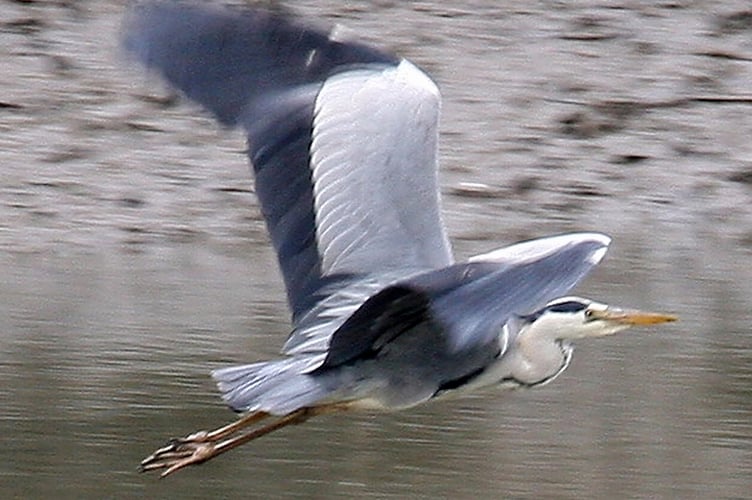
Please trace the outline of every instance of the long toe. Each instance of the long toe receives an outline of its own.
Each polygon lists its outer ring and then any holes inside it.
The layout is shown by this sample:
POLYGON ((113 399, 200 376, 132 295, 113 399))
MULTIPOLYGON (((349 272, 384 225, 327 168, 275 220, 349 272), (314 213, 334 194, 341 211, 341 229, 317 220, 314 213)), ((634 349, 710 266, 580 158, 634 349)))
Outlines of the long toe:
POLYGON ((184 449, 185 450, 168 451, 152 454, 140 463, 139 471, 144 472, 169 467, 171 463, 190 457, 194 454, 194 450, 184 449))
POLYGON ((191 456, 181 459, 170 460, 166 465, 167 469, 162 473, 160 477, 165 477, 187 466, 200 464, 215 456, 215 447, 209 443, 205 445, 197 446, 193 451, 191 456))
POLYGON ((193 443, 174 444, 164 447, 152 454, 141 462, 139 470, 145 472, 162 469, 166 469, 162 474, 162 478, 188 465, 199 464, 207 460, 216 454, 214 445, 210 443, 193 443))
POLYGON ((213 443, 205 441, 205 434, 199 435, 197 433, 185 438, 181 438, 173 439, 165 446, 157 450, 141 461, 139 470, 143 472, 164 468, 169 468, 180 462, 187 460, 193 460, 189 463, 199 463, 205 460, 212 455, 215 448, 213 443))

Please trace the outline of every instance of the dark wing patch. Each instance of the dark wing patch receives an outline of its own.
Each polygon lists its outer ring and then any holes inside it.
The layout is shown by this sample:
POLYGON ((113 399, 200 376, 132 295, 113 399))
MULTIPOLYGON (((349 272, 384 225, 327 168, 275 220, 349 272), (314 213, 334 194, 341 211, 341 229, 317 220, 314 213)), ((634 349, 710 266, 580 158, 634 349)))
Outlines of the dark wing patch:
POLYGON ((225 125, 236 125, 249 104, 259 97, 311 83, 322 82, 333 73, 353 65, 375 63, 396 64, 399 59, 368 46, 354 42, 342 43, 332 39, 322 31, 298 24, 282 15, 261 9, 237 9, 172 2, 154 2, 139 5, 130 12, 125 24, 123 46, 145 65, 159 70, 170 83, 210 111, 225 125))
POLYGON ((326 359, 319 369, 324 369, 344 364, 362 357, 370 352, 374 353, 405 331, 428 319, 429 298, 424 294, 399 285, 384 289, 370 298, 332 335, 326 359))
POLYGON ((311 173, 308 167, 313 115, 313 102, 317 89, 311 88, 309 97, 299 90, 296 96, 280 96, 274 99, 274 105, 267 101, 264 107, 268 109, 251 112, 249 116, 258 116, 259 120, 255 122, 249 121, 249 153, 255 176, 255 190, 281 268, 294 323, 318 301, 317 292, 323 285, 320 256, 318 250, 311 173))
POLYGON ((328 347, 328 355, 321 368, 333 367, 375 353, 404 332, 421 323, 431 324, 437 335, 437 339, 427 339, 428 342, 444 342, 441 328, 434 323, 435 313, 431 303, 434 299, 499 270, 506 266, 494 263, 478 262, 457 264, 441 269, 425 272, 403 280, 396 284, 385 288, 368 299, 332 334, 328 347))

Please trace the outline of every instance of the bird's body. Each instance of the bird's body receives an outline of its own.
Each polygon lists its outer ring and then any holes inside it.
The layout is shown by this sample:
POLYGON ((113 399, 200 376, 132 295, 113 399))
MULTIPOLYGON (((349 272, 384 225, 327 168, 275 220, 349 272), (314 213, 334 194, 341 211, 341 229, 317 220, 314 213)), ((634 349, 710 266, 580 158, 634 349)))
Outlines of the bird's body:
POLYGON ((237 11, 167 2, 136 7, 126 25, 125 47, 148 67, 158 70, 169 83, 206 108, 223 124, 245 128, 257 195, 282 271, 294 325, 279 360, 218 369, 212 373, 228 405, 247 415, 236 423, 211 433, 199 433, 161 449, 142 463, 145 470, 166 468, 165 473, 205 460, 256 437, 319 413, 354 408, 392 410, 414 406, 430 399, 489 386, 530 387, 550 382, 569 365, 574 338, 606 335, 635 324, 660 323, 674 318, 664 315, 624 311, 574 297, 561 299, 603 258, 611 239, 599 233, 574 233, 527 241, 455 263, 441 218, 437 174, 440 93, 431 79, 411 63, 357 42, 345 42, 283 16, 256 9, 237 11), (268 416, 280 417, 274 423, 244 434, 242 429, 268 416))

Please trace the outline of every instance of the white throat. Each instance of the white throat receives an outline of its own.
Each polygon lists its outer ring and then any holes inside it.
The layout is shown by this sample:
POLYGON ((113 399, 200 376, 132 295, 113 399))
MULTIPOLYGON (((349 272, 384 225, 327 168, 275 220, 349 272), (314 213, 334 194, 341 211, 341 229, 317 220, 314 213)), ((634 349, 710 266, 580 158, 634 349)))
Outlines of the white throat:
POLYGON ((535 385, 551 381, 563 371, 570 362, 573 348, 569 342, 560 338, 554 330, 538 321, 531 324, 524 326, 516 336, 504 361, 513 378, 527 384, 535 385))

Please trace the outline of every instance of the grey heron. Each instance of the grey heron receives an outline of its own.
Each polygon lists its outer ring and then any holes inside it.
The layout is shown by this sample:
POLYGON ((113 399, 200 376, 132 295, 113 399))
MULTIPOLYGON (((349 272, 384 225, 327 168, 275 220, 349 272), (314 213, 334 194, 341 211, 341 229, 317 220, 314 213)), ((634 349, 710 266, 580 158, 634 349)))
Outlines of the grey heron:
POLYGON ((408 61, 356 41, 343 40, 290 17, 257 8, 235 9, 155 1, 131 9, 124 30, 124 46, 143 66, 158 71, 167 82, 212 113, 222 125, 244 128, 255 179, 255 191, 281 268, 293 326, 280 359, 218 369, 212 373, 226 403, 243 417, 212 432, 201 431, 171 442, 142 461, 141 470, 161 470, 164 476, 191 464, 197 464, 272 431, 324 413, 361 409, 394 410, 412 407, 439 397, 487 387, 535 387, 552 381, 570 364, 573 340, 612 334, 629 327, 674 321, 675 316, 622 309, 566 294, 602 260, 611 239, 600 233, 571 233, 522 242, 456 263, 442 222, 437 177, 437 153, 440 94, 432 79, 408 61))

